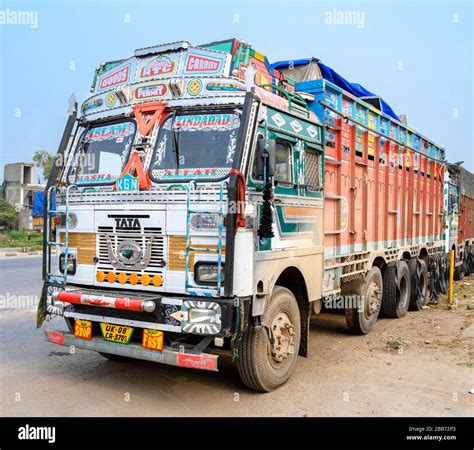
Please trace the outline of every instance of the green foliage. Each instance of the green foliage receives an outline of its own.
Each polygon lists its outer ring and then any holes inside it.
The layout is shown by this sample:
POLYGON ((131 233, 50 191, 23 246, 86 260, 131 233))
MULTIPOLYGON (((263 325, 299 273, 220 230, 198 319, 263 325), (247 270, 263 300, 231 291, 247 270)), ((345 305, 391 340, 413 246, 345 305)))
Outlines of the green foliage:
POLYGON ((11 232, 1 233, 0 236, 0 248, 26 247, 32 250, 40 250, 42 247, 42 243, 43 235, 35 231, 9 231, 11 232))
POLYGON ((19 240, 23 238, 24 236, 24 232, 20 231, 9 231, 11 232, 7 233, 8 237, 12 240, 19 240))
POLYGON ((38 150, 34 153, 33 160, 35 166, 41 168, 43 172, 43 177, 46 181, 48 179, 54 164, 55 159, 55 155, 51 154, 45 150, 38 150))
POLYGON ((18 222, 19 214, 7 201, 2 198, 0 200, 0 227, 7 229, 15 228, 18 222))

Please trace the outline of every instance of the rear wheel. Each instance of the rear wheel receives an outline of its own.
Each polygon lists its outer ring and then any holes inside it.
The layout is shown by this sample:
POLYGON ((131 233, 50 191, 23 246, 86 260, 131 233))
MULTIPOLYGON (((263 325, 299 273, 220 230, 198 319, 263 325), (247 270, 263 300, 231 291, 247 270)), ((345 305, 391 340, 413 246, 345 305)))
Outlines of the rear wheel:
POLYGON ((382 306, 384 314, 388 317, 395 318, 399 318, 404 316, 408 309, 410 301, 410 289, 411 291, 410 271, 408 265, 405 261, 398 261, 396 265, 391 265, 386 268, 383 279, 383 291, 382 306))
POLYGON ((357 304, 345 309, 345 313, 346 323, 349 329, 355 333, 360 334, 365 334, 369 333, 375 324, 379 314, 381 306, 383 283, 381 273, 379 267, 372 267, 364 279, 358 279, 343 285, 341 293, 346 296, 351 295, 356 296, 355 299, 357 304))
POLYGON ((298 355, 301 336, 300 312, 296 299, 291 291, 280 286, 276 286, 262 316, 260 325, 255 326, 251 324, 242 337, 239 347, 239 356, 237 360, 237 365, 240 376, 245 385, 254 390, 264 392, 270 392, 286 382, 289 378, 294 369, 298 355))
POLYGON ((410 273, 411 287, 411 291, 409 309, 412 310, 421 310, 426 305, 426 301, 428 289, 428 270, 425 261, 417 258, 411 258, 408 263, 410 273))

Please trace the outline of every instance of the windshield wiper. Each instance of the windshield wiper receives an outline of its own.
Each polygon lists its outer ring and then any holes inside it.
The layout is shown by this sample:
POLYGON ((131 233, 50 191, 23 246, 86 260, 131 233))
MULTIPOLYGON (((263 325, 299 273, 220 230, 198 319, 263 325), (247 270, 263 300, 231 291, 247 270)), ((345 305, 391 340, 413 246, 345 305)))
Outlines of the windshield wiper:
POLYGON ((176 112, 174 112, 172 121, 171 125, 172 141, 173 147, 173 151, 175 155, 176 161, 176 169, 178 172, 180 163, 179 162, 180 157, 179 150, 179 132, 174 129, 174 127, 176 116, 176 112))

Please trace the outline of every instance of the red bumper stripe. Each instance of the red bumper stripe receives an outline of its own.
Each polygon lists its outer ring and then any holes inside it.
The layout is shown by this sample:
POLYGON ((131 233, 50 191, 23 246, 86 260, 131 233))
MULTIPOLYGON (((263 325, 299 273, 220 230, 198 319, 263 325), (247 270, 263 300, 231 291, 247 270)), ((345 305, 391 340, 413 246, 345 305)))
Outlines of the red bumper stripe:
POLYGON ((144 300, 98 296, 65 291, 60 291, 57 296, 57 300, 62 301, 67 303, 89 305, 135 311, 142 311, 143 309, 144 300))

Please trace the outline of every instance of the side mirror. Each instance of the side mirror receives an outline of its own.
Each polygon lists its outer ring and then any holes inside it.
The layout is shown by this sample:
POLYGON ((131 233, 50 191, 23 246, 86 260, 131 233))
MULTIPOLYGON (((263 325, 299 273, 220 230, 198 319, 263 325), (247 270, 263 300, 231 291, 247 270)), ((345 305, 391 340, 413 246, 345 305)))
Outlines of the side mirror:
POLYGON ((267 174, 270 177, 274 176, 275 172, 276 160, 276 141, 273 139, 266 140, 260 136, 257 141, 257 146, 256 150, 257 154, 256 162, 257 176, 262 179, 264 175, 264 170, 265 160, 268 159, 267 174))

